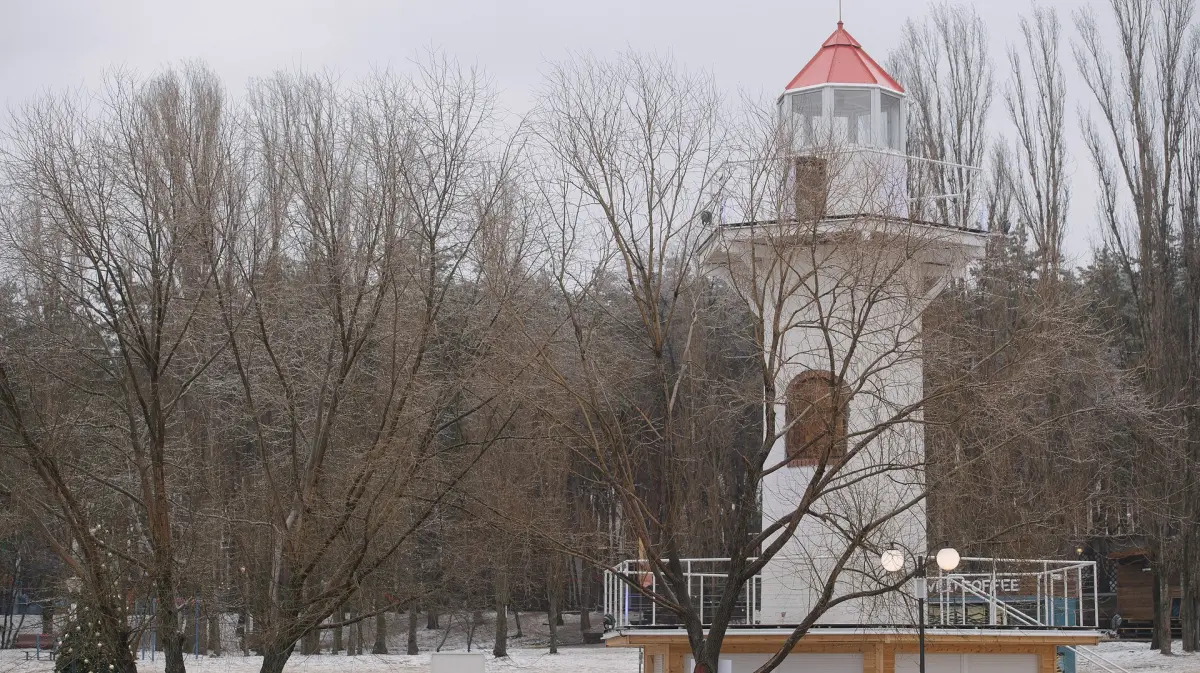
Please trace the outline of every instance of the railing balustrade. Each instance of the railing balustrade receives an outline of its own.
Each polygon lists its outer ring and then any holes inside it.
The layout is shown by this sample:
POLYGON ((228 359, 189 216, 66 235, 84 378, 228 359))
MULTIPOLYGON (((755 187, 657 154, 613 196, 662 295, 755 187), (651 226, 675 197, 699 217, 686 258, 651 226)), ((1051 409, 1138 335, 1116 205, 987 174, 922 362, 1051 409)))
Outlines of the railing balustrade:
MULTIPOLYGON (((929 578, 926 624, 936 628, 966 628, 986 626, 1032 628, 1100 628, 1095 561, 996 559, 971 557, 962 559, 959 568, 952 572, 938 571, 929 578)), ((616 629, 680 626, 678 616, 663 608, 649 596, 660 595, 657 578, 645 560, 625 560, 604 574, 604 608, 616 629)), ((704 625, 710 624, 728 581, 728 559, 722 558, 681 559, 690 597, 704 625)), ((740 589, 733 613, 733 627, 762 624, 762 576, 755 576, 740 589)))

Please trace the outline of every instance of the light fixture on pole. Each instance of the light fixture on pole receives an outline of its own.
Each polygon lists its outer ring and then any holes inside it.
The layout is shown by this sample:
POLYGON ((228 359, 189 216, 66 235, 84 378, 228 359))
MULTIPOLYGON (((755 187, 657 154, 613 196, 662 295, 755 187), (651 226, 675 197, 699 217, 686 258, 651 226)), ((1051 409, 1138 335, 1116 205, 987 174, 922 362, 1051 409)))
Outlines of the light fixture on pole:
POLYGON ((952 571, 957 568, 961 560, 959 552, 953 548, 947 547, 940 550, 936 556, 936 563, 942 570, 947 572, 952 571))
MULTIPOLYGON (((919 673, 925 673, 925 605, 928 593, 927 582, 927 556, 917 556, 917 561, 914 586, 914 593, 918 601, 919 620, 918 625, 919 657, 919 673)), ((940 569, 946 572, 950 572, 957 568, 961 561, 961 557, 958 551, 950 547, 946 547, 938 551, 934 559, 940 569)), ((902 551, 893 548, 883 551, 880 557, 880 564, 886 572, 898 572, 904 568, 904 555, 902 551)))
POLYGON ((881 564, 884 569, 889 572, 896 572, 902 569, 904 565, 904 556, 901 551, 894 549, 888 549, 881 553, 881 564))

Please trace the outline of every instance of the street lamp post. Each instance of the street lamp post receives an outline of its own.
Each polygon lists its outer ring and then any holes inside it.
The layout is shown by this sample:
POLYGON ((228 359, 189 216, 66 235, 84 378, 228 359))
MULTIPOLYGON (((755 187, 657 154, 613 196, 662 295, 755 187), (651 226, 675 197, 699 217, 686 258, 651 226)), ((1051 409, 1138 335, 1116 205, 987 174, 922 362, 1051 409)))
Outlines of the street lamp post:
POLYGON ((918 610, 919 614, 918 629, 919 653, 919 673, 925 673, 926 669, 925 660, 925 630, 926 612, 925 605, 927 597, 927 581, 926 558, 923 554, 917 557, 917 575, 915 583, 915 591, 918 601, 918 610))
MULTIPOLYGON (((926 669, 925 662, 925 606, 928 594, 927 577, 927 557, 919 554, 916 558, 915 581, 915 592, 918 602, 919 617, 918 626, 919 656, 919 673, 925 673, 926 669)), ((880 561, 883 568, 888 572, 898 572, 904 568, 904 553, 896 549, 888 549, 881 554, 880 561)), ((942 570, 948 572, 956 569, 961 560, 959 553, 953 548, 947 547, 940 550, 935 557, 935 561, 942 570)))

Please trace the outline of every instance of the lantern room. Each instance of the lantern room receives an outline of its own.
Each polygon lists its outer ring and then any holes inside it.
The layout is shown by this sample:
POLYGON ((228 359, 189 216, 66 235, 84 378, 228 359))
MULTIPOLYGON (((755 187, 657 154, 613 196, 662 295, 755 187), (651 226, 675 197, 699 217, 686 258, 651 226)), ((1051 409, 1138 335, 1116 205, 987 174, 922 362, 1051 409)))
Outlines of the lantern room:
POLYGON ((841 147, 870 148, 888 152, 903 153, 905 144, 904 88, 880 66, 845 29, 840 20, 835 30, 812 58, 789 83, 779 99, 780 120, 794 130, 796 149, 835 144, 841 147))

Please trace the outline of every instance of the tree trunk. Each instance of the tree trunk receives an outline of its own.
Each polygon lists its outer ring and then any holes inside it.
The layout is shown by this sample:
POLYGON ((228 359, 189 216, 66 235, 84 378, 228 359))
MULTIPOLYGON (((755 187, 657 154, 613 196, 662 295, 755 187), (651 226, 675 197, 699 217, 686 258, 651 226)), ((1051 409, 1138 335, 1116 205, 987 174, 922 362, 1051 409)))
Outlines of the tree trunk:
POLYGON ((238 612, 238 620, 235 633, 238 640, 239 646, 244 656, 249 656, 249 650, 248 625, 248 613, 244 608, 238 612))
MULTIPOLYGON (((343 640, 344 634, 344 627, 338 626, 333 629, 331 654, 336 655, 342 651, 344 644, 343 640)), ((345 620, 345 613, 334 613, 333 617, 336 621, 341 622, 345 620)))
POLYGON ((294 643, 285 647, 281 647, 265 648, 260 673, 283 673, 284 668, 294 648, 294 643))
POLYGON ((514 606, 512 610, 515 623, 516 623, 516 633, 515 637, 519 639, 523 637, 523 631, 521 619, 519 612, 515 606, 514 606))
POLYGON ((1200 630, 1197 623, 1197 602, 1195 586, 1190 583, 1181 593, 1181 611, 1182 649, 1186 652, 1195 652, 1200 650, 1200 630))
POLYGON ((113 673, 137 673, 137 664, 134 657, 134 651, 128 647, 122 646, 117 649, 118 654, 113 662, 114 668, 113 673))
POLYGON ((1181 588, 1181 605, 1180 609, 1182 648, 1184 652, 1196 652, 1200 647, 1197 636, 1200 631, 1197 622, 1197 593, 1194 581, 1193 568, 1193 557, 1194 553, 1191 536, 1184 538, 1180 578, 1181 588))
POLYGON ((181 625, 180 629, 181 645, 181 650, 184 657, 192 653, 197 644, 195 641, 195 629, 191 610, 187 610, 181 613, 181 625))
POLYGON ((41 632, 44 634, 53 634, 54 607, 52 603, 42 603, 42 625, 41 632))
POLYGON ((558 632, 559 618, 557 592, 555 588, 551 587, 549 591, 548 622, 550 631, 549 646, 549 654, 558 654, 558 632))
POLYGON ((319 630, 313 628, 303 635, 301 645, 301 654, 308 656, 319 654, 319 630))
POLYGON ((175 597, 173 593, 174 584, 171 572, 164 572, 157 582, 157 623, 159 638, 164 656, 164 673, 185 673, 185 666, 183 656, 183 636, 180 632, 179 627, 178 611, 175 605, 175 597))
POLYGON ((440 652, 446 641, 450 632, 451 628, 453 624, 453 615, 451 615, 450 620, 447 627, 444 632, 442 638, 439 643, 434 652, 440 652))
POLYGON ((371 654, 384 655, 388 653, 387 646, 387 627, 386 612, 379 612, 375 618, 375 630, 374 641, 371 654))
POLYGON ((507 642, 508 634, 507 605, 509 601, 508 580, 507 570, 501 570, 497 575, 495 581, 495 605, 496 611, 493 655, 498 658, 507 657, 507 642))
POLYGON ((1193 581, 1193 588, 1191 601, 1193 618, 1192 631, 1192 639, 1194 651, 1200 651, 1200 594, 1193 581))
POLYGON ((591 617, 590 613, 591 605, 591 586, 586 567, 583 567, 581 562, 580 573, 580 592, 579 594, 580 620, 579 624, 581 633, 585 633, 591 630, 591 617))
POLYGON ((1163 630, 1163 597, 1162 590, 1163 584, 1159 581, 1158 564, 1153 564, 1153 577, 1151 578, 1152 586, 1150 590, 1150 598, 1154 619, 1154 625, 1150 631, 1150 649, 1155 650, 1162 648, 1163 642, 1162 636, 1163 630))
POLYGON ((218 657, 222 655, 221 630, 221 613, 214 605, 214 612, 208 617, 208 631, 207 644, 209 656, 213 656, 218 657))
POLYGON ((1172 648, 1169 574, 1166 568, 1156 563, 1154 580, 1156 585, 1155 600, 1155 632, 1159 652, 1165 655, 1172 654, 1172 648))
POLYGON ((407 645, 406 654, 410 655, 417 655, 419 652, 417 640, 417 617, 416 606, 410 606, 408 612, 407 645))
POLYGON ((426 628, 428 630, 435 630, 439 628, 439 617, 437 609, 432 606, 426 616, 427 617, 426 628))
MULTIPOLYGON (((347 656, 355 656, 358 654, 359 640, 361 635, 361 631, 358 627, 360 623, 356 623, 349 626, 348 640, 347 645, 347 656)), ((350 612, 350 619, 354 618, 356 613, 350 612)))
POLYGON ((361 619, 353 625, 353 629, 355 642, 355 655, 360 657, 363 653, 363 645, 364 641, 363 632, 363 624, 361 619))
POLYGON ((470 652, 472 651, 473 639, 474 633, 476 629, 476 622, 472 619, 468 620, 467 647, 467 651, 470 652))
POLYGON ((508 631, 506 606, 507 602, 507 582, 503 575, 497 581, 495 632, 493 655, 498 658, 507 657, 507 641, 508 631))
POLYGON ((507 618, 506 611, 504 606, 498 606, 496 618, 495 640, 493 650, 493 655, 498 658, 507 657, 507 618))

